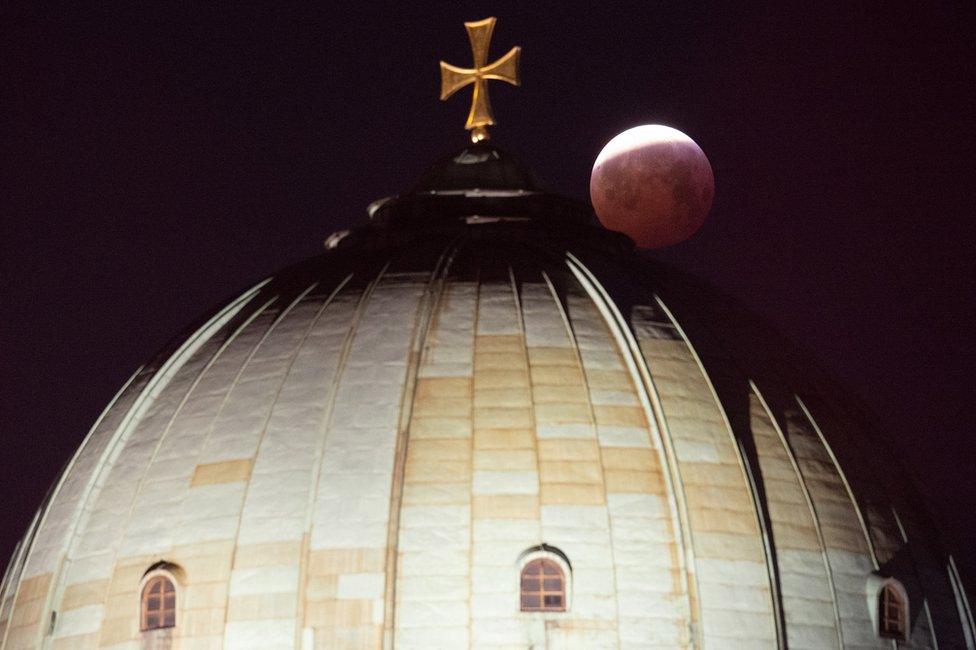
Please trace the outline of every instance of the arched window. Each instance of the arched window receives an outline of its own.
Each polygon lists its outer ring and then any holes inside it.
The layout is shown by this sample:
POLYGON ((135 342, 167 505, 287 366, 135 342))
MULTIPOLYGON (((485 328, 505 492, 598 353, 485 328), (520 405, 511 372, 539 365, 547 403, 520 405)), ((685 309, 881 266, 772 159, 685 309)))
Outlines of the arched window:
POLYGON ((147 631, 174 627, 176 623, 176 592, 174 582, 167 576, 160 573, 149 578, 144 585, 141 598, 141 631, 147 631))
POLYGON ((878 608, 879 636, 887 638, 905 639, 907 630, 907 601, 900 589, 893 582, 887 582, 881 589, 879 593, 878 608))
POLYGON ((566 579, 563 571, 557 562, 547 558, 536 558, 525 564, 521 572, 520 605, 521 611, 561 612, 566 610, 566 579))

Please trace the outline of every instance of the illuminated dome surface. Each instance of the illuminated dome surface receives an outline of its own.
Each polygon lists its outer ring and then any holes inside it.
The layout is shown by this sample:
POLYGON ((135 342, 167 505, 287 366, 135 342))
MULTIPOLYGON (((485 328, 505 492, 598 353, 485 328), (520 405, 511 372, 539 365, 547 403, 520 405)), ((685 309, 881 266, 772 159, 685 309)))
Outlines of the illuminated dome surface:
POLYGON ((747 648, 972 648, 971 620, 952 565, 900 470, 854 402, 806 360, 710 289, 635 254, 626 238, 599 228, 588 206, 542 192, 533 177, 506 153, 477 144, 437 164, 412 193, 373 204, 370 224, 330 239, 331 250, 250 288, 133 375, 98 420, 46 500, 10 563, 0 593, 0 647, 19 648, 747 648))

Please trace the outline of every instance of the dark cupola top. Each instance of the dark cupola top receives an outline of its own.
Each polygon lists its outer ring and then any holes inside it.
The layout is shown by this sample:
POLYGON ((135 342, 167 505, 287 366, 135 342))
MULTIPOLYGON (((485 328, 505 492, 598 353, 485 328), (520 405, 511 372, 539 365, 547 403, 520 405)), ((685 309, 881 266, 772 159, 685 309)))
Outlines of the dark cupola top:
POLYGON ((507 193, 537 192, 541 189, 536 176, 513 155, 487 143, 477 143, 469 146, 455 153, 442 158, 431 165, 410 194, 500 192, 507 193))
POLYGON ((538 225, 561 226, 571 223, 593 226, 597 223, 588 204, 557 195, 544 190, 533 172, 513 155, 481 141, 439 159, 426 170, 416 185, 404 194, 378 200, 368 207, 370 220, 375 226, 399 229, 428 229, 432 227, 443 227, 449 223, 475 225, 490 221, 532 221, 538 225))

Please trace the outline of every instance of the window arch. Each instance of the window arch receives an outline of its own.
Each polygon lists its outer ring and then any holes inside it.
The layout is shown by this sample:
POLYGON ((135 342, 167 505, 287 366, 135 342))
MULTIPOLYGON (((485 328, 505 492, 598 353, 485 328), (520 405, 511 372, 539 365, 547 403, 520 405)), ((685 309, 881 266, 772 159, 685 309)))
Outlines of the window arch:
POLYGON ((560 564, 552 559, 544 557, 538 557, 526 563, 522 568, 520 578, 520 610, 527 612, 562 612, 567 610, 567 603, 566 576, 560 564))
POLYGON ((141 594, 141 604, 140 627, 141 631, 148 631, 176 627, 176 590, 174 582, 166 573, 156 572, 151 575, 145 580, 141 594))
POLYGON ((881 588, 878 595, 878 630, 881 637, 897 639, 907 639, 908 606, 906 594, 894 580, 888 580, 881 588))

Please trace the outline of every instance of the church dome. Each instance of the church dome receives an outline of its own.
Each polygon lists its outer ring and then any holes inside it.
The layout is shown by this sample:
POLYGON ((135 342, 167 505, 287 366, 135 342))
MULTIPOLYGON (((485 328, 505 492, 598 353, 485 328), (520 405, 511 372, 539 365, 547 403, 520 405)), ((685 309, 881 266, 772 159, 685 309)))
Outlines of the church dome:
POLYGON ((481 143, 440 161, 412 192, 373 204, 370 223, 330 239, 329 250, 249 288, 133 375, 100 416, 44 502, 5 573, 0 594, 0 648, 24 648, 776 648, 961 648, 973 642, 964 595, 928 519, 856 401, 750 316, 702 284, 635 253, 629 239, 600 228, 587 205, 546 193, 513 157, 481 143))

